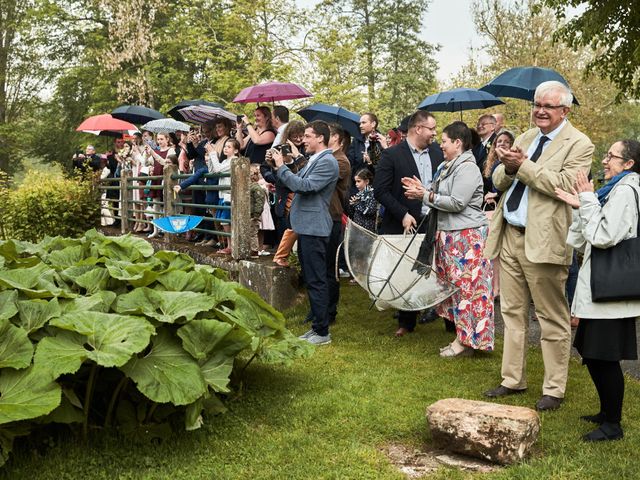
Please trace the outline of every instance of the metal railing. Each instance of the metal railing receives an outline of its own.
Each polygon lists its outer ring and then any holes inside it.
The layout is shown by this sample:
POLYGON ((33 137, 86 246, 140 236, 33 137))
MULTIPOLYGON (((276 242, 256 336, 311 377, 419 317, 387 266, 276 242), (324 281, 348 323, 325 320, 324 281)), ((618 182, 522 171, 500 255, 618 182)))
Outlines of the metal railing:
MULTIPOLYGON (((231 172, 223 174, 204 174, 203 179, 231 177, 231 185, 194 184, 176 195, 173 187, 192 175, 179 174, 175 165, 164 166, 163 175, 153 176, 133 176, 131 171, 123 170, 120 177, 102 179, 98 188, 105 192, 105 198, 101 199, 104 208, 111 212, 112 217, 119 221, 122 234, 132 232, 132 228, 135 223, 153 224, 151 219, 165 216, 186 215, 191 213, 204 216, 205 220, 192 231, 231 239, 231 256, 237 260, 249 258, 251 238, 250 199, 250 161, 244 157, 231 160, 231 172), (206 201, 196 202, 194 197, 214 191, 231 193, 230 205, 207 204, 206 201), (215 212, 230 210, 230 219, 216 218, 215 212), (217 225, 230 225, 230 231, 221 230, 217 225), (155 191, 163 192, 158 196, 150 194, 155 191), (206 216, 205 211, 213 212, 214 216, 206 216), (186 201, 190 192, 192 200, 186 201), (140 192, 134 196, 134 191, 140 192)), ((171 234, 165 234, 162 239, 169 244, 177 238, 171 234)))

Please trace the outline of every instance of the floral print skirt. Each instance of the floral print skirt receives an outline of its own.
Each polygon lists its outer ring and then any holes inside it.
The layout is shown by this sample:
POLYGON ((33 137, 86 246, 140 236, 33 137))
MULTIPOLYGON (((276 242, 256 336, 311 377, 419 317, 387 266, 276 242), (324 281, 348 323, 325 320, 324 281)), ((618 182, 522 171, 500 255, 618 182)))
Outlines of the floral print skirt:
POLYGON ((460 290, 436 307, 439 315, 455 323, 458 340, 464 345, 480 350, 492 351, 494 346, 494 306, 492 290, 492 269, 490 260, 484 258, 484 247, 489 227, 480 227, 454 231, 438 231, 436 237, 436 252, 435 263, 437 274, 457 286, 460 290))

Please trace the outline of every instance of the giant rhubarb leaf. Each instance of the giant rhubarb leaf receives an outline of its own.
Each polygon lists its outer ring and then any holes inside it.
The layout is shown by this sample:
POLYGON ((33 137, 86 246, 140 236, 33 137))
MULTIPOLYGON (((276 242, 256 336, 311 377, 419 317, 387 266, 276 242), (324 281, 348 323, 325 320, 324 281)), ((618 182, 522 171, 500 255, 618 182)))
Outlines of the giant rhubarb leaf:
POLYGON ((17 369, 27 368, 30 365, 33 354, 33 346, 28 337, 27 331, 14 325, 7 319, 2 319, 0 322, 0 368, 9 367, 17 369))
POLYGON ((212 319, 204 319, 200 320, 194 320, 190 322, 178 329, 177 334, 182 340, 184 348, 195 358, 199 360, 206 358, 214 350, 216 346, 229 332, 234 327, 227 323, 212 319))
POLYGON ((149 344, 149 340, 154 331, 154 326, 144 318, 90 311, 65 314, 61 317, 51 320, 49 324, 74 333, 60 332, 52 337, 43 338, 39 343, 36 355, 36 363, 48 365, 55 377, 63 373, 74 373, 85 359, 91 359, 99 365, 106 367, 120 367, 130 360, 133 355, 143 350, 149 344))
POLYGON ((47 414, 55 409, 61 402, 61 387, 56 382, 52 381, 47 370, 33 366, 27 369, 19 370, 4 369, 0 373, 0 424, 21 420, 31 419, 47 414))
POLYGON ((143 287, 134 290, 127 294, 121 295, 117 298, 113 308, 117 313, 132 313, 143 314, 164 323, 173 323, 182 317, 187 321, 192 320, 198 313, 211 310, 215 304, 216 300, 210 296, 202 293, 190 292, 178 292, 158 291, 143 287))
POLYGON ((18 302, 19 318, 19 325, 26 330, 29 334, 41 328, 52 318, 60 316, 61 310, 57 298, 53 298, 52 300, 48 301, 41 299, 26 300, 18 302))
POLYGON ((182 347, 179 341, 166 329, 160 329, 158 335, 153 339, 151 351, 145 356, 140 358, 135 357, 120 369, 135 382, 139 390, 150 399, 156 402, 163 403, 170 402, 175 405, 186 405, 192 403, 204 394, 207 387, 198 363, 182 347))

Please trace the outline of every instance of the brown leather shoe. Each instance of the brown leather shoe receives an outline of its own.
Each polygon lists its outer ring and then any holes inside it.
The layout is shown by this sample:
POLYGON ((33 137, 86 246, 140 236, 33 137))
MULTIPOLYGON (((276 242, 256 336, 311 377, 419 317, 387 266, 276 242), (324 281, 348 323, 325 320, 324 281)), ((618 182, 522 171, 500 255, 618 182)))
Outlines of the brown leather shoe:
POLYGON ((512 389, 502 385, 500 385, 493 389, 484 392, 484 396, 491 398, 496 398, 505 396, 510 395, 520 394, 525 392, 527 388, 523 389, 512 389))
POLYGON ((395 337, 397 337, 399 338, 404 336, 409 333, 411 333, 411 331, 406 328, 402 327, 400 327, 395 333, 395 337))
POLYGON ((563 401, 563 398, 558 398, 553 396, 547 395, 543 395, 536 403, 536 410, 541 411, 555 410, 558 409, 563 401))

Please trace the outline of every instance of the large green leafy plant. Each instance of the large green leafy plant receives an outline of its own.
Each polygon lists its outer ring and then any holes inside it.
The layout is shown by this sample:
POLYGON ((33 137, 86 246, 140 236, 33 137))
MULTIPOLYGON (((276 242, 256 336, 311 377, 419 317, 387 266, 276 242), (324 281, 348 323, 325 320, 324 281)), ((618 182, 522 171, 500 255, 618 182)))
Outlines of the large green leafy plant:
POLYGON ((131 236, 107 237, 91 229, 81 239, 47 237, 38 244, 11 240, 0 242, 0 464, 6 460, 15 436, 28 433, 31 425, 52 422, 81 424, 85 435, 89 428, 114 426, 126 433, 146 437, 163 436, 176 422, 183 422, 186 429, 199 429, 206 414, 219 413, 225 409, 220 397, 230 391, 230 379, 236 366, 245 366, 254 358, 269 362, 287 362, 310 353, 308 344, 300 341, 286 329, 283 316, 253 292, 227 279, 223 271, 196 264, 190 256, 168 251, 155 252, 148 242, 131 236))

